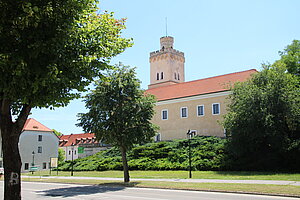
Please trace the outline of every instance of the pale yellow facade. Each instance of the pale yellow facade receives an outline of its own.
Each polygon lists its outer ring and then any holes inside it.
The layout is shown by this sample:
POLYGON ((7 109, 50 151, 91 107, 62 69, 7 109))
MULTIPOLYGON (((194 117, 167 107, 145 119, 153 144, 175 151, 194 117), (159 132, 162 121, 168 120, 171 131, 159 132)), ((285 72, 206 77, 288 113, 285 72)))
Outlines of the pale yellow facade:
MULTIPOLYGON (((164 96, 163 101, 158 94, 157 98, 160 99, 156 104, 155 109, 155 114, 151 122, 159 126, 158 134, 155 138, 155 140, 165 140, 182 139, 187 138, 187 134, 188 130, 193 131, 196 135, 224 137, 224 130, 221 124, 220 124, 226 111, 227 99, 230 92, 227 90, 219 92, 207 93, 198 93, 198 95, 193 94, 175 98, 170 97, 179 90, 185 90, 181 87, 177 87, 175 90, 171 85, 179 84, 184 84, 185 80, 184 67, 185 60, 184 53, 173 48, 174 38, 169 36, 160 38, 160 50, 156 51, 150 53, 150 82, 148 91, 150 94, 153 90, 172 95, 169 97, 164 96), (218 112, 214 113, 213 108, 217 107, 218 112), (198 106, 202 107, 200 114, 198 106)), ((200 86, 190 85, 192 87, 198 87, 200 86)))
POLYGON ((159 132, 161 140, 167 140, 180 139, 187 138, 187 134, 188 130, 192 130, 196 132, 197 135, 212 136, 224 137, 224 129, 220 123, 223 118, 223 116, 226 112, 226 104, 228 103, 228 99, 229 91, 216 93, 200 95, 195 96, 169 100, 157 102, 155 109, 156 113, 152 121, 152 122, 160 127, 159 132), (213 114, 213 104, 219 104, 219 114, 213 114), (198 110, 198 106, 204 106, 204 115, 199 116, 198 110), (181 108, 187 108, 187 117, 182 117, 181 108), (168 115, 167 119, 163 119, 162 112, 167 110, 168 115))

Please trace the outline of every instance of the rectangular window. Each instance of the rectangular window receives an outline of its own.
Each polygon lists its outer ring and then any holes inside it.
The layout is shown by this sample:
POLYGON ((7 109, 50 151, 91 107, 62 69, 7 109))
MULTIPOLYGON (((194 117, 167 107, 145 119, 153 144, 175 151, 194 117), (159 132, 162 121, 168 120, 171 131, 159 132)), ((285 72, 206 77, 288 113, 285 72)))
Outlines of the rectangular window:
POLYGON ((42 135, 38 135, 38 141, 42 141, 42 135))
POLYGON ((215 115, 219 115, 220 113, 220 104, 219 103, 216 103, 212 104, 212 114, 215 115))
POLYGON ((69 149, 69 155, 71 155, 71 151, 69 149))
POLYGON ((47 169, 47 163, 45 161, 43 164, 43 169, 47 169))
POLYGON ((188 116, 188 111, 187 107, 182 107, 181 110, 181 118, 187 118, 188 116))
POLYGON ((29 163, 25 163, 24 166, 24 170, 28 170, 29 168, 29 163))
POLYGON ((38 148, 38 153, 42 153, 42 147, 40 145, 38 148))
POLYGON ((168 110, 162 110, 162 120, 167 120, 168 118, 168 110))
POLYGON ((198 105, 197 108, 197 116, 204 116, 204 105, 198 105))

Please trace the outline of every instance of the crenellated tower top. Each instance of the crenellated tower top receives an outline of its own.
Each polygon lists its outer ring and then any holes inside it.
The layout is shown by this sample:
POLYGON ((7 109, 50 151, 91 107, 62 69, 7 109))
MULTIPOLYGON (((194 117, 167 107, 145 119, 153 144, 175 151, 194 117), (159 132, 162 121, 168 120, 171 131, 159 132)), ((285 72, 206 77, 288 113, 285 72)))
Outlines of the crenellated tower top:
POLYGON ((160 37, 160 50, 155 51, 150 53, 150 85, 148 86, 149 90, 151 88, 158 87, 175 84, 177 83, 184 82, 184 61, 185 63, 184 53, 174 49, 173 47, 174 43, 174 38, 170 36, 160 37))

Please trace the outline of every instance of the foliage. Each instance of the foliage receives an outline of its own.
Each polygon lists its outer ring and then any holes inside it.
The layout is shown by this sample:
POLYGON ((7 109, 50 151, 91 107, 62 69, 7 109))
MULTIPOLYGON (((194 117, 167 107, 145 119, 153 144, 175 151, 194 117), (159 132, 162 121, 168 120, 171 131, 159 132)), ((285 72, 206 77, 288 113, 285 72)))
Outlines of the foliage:
POLYGON ((155 100, 153 95, 145 94, 143 90, 140 89, 140 81, 136 78, 136 74, 134 69, 120 65, 109 71, 106 79, 97 81, 96 88, 92 93, 88 94, 85 100, 86 106, 88 113, 82 114, 84 113, 79 114, 80 120, 79 126, 82 126, 85 131, 95 133, 97 139, 102 141, 107 144, 120 148, 124 170, 124 181, 128 183, 129 179, 128 166, 126 156, 126 152, 133 147, 134 144, 141 144, 150 141, 155 134, 156 128, 150 121, 154 114, 154 104, 155 100))
POLYGON ((1 82, 4 83, 0 85, 1 99, 5 97, 10 100, 17 109, 20 104, 28 104, 34 107, 65 106, 69 100, 77 96, 74 90, 83 91, 85 86, 89 85, 94 77, 101 75, 101 70, 108 68, 107 64, 111 57, 121 53, 124 49, 130 45, 130 40, 120 38, 121 29, 124 29, 124 19, 118 20, 114 19, 112 13, 105 13, 100 15, 96 14, 96 5, 98 2, 94 0, 86 0, 78 2, 74 0, 54 1, 49 0, 47 1, 30 1, 22 2, 1 1, 0 28, 0 39, 1 43, 0 52, 0 60, 1 82))
MULTIPOLYGON (((183 140, 177 140, 166 142, 149 143, 142 145, 135 145, 128 153, 128 164, 130 170, 188 170, 188 155, 187 148, 188 143, 186 139, 183 140)), ((222 170, 224 167, 223 162, 225 153, 224 150, 224 146, 225 140, 215 137, 197 136, 191 140, 192 158, 192 164, 193 170, 222 170)), ((88 157, 75 160, 76 161, 75 170, 82 171, 91 171, 96 170, 100 171, 107 170, 121 170, 121 154, 117 148, 112 148, 88 157)), ((67 161, 59 170, 71 170, 70 166, 67 161)))
POLYGON ((289 73, 296 75, 300 77, 300 41, 298 40, 294 40, 293 42, 284 49, 284 51, 280 52, 279 53, 281 57, 281 58, 279 61, 284 63, 286 66, 289 73))
POLYGON ((150 123, 151 120, 154 113, 153 109, 155 100, 153 95, 144 95, 144 91, 140 89, 140 82, 136 77, 135 69, 121 66, 115 66, 115 69, 109 71, 105 79, 97 81, 95 90, 91 93, 87 95, 85 101, 86 107, 90 112, 83 114, 84 113, 79 114, 80 122, 78 125, 83 127, 86 132, 91 132, 95 133, 97 138, 107 144, 119 147, 123 146, 129 149, 135 144, 139 144, 147 142, 155 135, 155 126, 150 123))
POLYGON ((65 157, 64 154, 65 156, 65 151, 63 149, 59 148, 58 149, 58 164, 62 163, 63 162, 64 162, 65 157))
POLYGON ((229 106, 229 112, 225 116, 224 123, 229 139, 228 147, 231 157, 231 161, 230 165, 236 169, 256 170, 289 169, 299 169, 300 159, 299 155, 300 151, 300 95, 298 85, 299 83, 295 75, 286 73, 285 65, 280 62, 277 62, 271 66, 265 66, 263 70, 253 76, 251 80, 241 83, 235 84, 230 97, 231 103, 229 106))
POLYGON ((57 136, 61 136, 64 135, 60 132, 54 129, 52 129, 53 133, 57 136))
POLYGON ((37 107, 53 108, 67 105, 70 100, 79 97, 79 92, 83 91, 97 77, 102 77, 102 70, 106 69, 111 58, 122 52, 131 45, 131 40, 120 37, 121 32, 124 28, 125 19, 118 20, 114 18, 112 13, 97 14, 97 0, 34 0, 20 1, 0 0, 0 75, 0 123, 5 173, 5 199, 20 199, 20 181, 15 185, 9 184, 12 172, 20 175, 21 162, 18 150, 18 140, 24 125, 32 108, 37 107))

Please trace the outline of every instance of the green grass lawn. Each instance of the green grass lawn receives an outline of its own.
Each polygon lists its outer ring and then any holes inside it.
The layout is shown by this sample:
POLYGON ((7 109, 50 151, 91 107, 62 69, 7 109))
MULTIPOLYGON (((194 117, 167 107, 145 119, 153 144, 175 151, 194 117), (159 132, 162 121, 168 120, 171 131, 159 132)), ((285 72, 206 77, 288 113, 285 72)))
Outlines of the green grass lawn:
MULTIPOLYGON (((300 173, 288 173, 266 172, 257 172, 235 171, 231 172, 221 171, 192 171, 193 179, 214 179, 237 180, 277 180, 296 181, 300 181, 300 173)), ((167 179, 169 178, 184 179, 188 178, 188 171, 130 171, 130 178, 148 178, 167 179)), ((106 177, 123 178, 123 171, 74 171, 74 176, 93 177, 106 177)), ((49 176, 49 171, 39 171, 32 174, 35 176, 49 176)), ((57 176, 70 176, 70 172, 59 171, 57 176)), ((57 175, 56 171, 51 172, 52 177, 57 175)), ((25 175, 33 175, 30 173, 26 173, 25 175)))
POLYGON ((82 184, 89 184, 103 186, 107 186, 138 187, 162 188, 167 189, 183 189, 187 190, 210 191, 228 192, 249 193, 257 194, 280 195, 284 195, 291 196, 300 197, 300 186, 282 185, 270 185, 248 184, 240 184, 226 183, 228 184, 220 183, 198 183, 170 182, 134 181, 126 184, 121 181, 92 180, 78 180, 74 179, 69 180, 63 179, 49 179, 45 178, 41 179, 37 178, 22 178, 22 181, 47 182, 67 183, 82 184))

